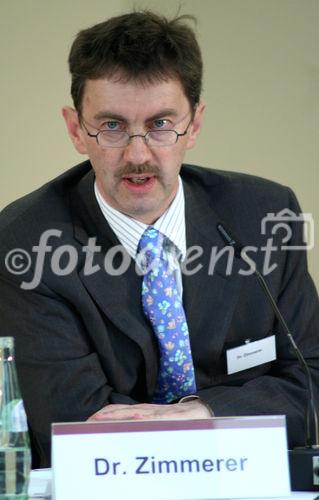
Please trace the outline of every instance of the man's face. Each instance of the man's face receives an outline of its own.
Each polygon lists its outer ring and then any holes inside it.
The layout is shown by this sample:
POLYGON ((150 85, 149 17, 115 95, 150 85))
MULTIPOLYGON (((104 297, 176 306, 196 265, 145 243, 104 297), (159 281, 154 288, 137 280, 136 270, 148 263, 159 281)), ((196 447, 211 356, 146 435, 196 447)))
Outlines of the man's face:
MULTIPOLYGON (((146 224, 151 224, 163 214, 175 196, 178 186, 178 176, 186 149, 193 147, 200 128, 203 106, 199 105, 186 136, 179 137, 177 143, 170 146, 149 147, 141 137, 133 137, 125 148, 103 148, 97 143, 95 138, 90 137, 78 121, 77 114, 68 107, 63 110, 70 134, 76 148, 79 152, 88 155, 94 169, 99 190, 106 201, 114 208, 146 224)), ((189 103, 179 82, 171 79, 163 82, 149 84, 133 81, 124 82, 113 79, 103 78, 86 82, 82 106, 82 117, 90 134, 96 134, 99 129, 125 130, 130 134, 145 134, 148 130, 173 129, 180 133, 184 132, 192 117, 189 103)))

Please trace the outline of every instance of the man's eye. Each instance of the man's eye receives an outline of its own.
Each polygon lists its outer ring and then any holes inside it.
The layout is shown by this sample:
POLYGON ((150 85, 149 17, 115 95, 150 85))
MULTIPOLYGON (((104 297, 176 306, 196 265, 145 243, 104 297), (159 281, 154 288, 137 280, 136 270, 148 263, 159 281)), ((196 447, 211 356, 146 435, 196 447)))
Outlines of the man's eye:
POLYGON ((156 119, 158 120, 154 120, 153 125, 154 129, 170 128, 169 125, 169 121, 166 119, 156 119))
POLYGON ((102 128, 106 130, 121 130, 121 127, 119 122, 117 121, 108 121, 104 123, 102 128))

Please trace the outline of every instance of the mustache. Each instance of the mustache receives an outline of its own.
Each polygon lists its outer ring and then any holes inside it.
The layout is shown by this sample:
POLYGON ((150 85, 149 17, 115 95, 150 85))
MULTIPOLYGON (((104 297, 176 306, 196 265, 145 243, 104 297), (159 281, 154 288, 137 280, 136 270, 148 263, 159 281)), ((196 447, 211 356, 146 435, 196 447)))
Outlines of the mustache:
POLYGON ((119 170, 116 175, 116 177, 124 177, 133 174, 140 175, 146 173, 150 174, 159 175, 160 171, 159 167, 155 165, 143 164, 133 165, 135 164, 128 164, 119 169, 119 170))

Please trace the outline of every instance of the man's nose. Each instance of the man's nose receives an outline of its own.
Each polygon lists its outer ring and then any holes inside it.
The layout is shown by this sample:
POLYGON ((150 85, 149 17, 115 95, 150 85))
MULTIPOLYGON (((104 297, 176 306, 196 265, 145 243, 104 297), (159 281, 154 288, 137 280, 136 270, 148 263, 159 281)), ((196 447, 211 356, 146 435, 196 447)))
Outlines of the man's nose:
POLYGON ((131 163, 136 165, 141 164, 147 163, 152 158, 152 153, 150 149, 145 141, 145 138, 141 135, 135 135, 131 137, 129 143, 126 147, 124 151, 124 158, 126 162, 131 163))

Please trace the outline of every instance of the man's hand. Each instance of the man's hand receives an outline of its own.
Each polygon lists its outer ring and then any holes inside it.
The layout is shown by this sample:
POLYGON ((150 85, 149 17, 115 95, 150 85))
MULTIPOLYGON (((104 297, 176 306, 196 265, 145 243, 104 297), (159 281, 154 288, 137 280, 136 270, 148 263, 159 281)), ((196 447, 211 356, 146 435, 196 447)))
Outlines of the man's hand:
POLYGON ((146 420, 169 419, 199 419, 212 417, 207 407, 197 399, 180 404, 171 404, 167 405, 155 404, 141 404, 133 405, 109 404, 91 416, 88 420, 93 421, 120 420, 146 420))

